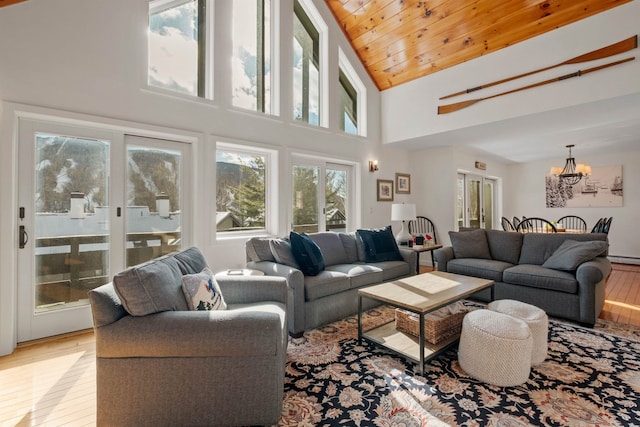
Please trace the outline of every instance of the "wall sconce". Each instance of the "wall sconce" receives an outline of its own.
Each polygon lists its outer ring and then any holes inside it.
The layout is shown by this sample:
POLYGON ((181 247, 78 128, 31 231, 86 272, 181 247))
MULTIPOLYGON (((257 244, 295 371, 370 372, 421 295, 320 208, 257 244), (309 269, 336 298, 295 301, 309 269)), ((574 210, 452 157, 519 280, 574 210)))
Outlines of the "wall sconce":
POLYGON ((378 171, 378 160, 370 160, 369 163, 369 170, 370 172, 374 172, 378 171))

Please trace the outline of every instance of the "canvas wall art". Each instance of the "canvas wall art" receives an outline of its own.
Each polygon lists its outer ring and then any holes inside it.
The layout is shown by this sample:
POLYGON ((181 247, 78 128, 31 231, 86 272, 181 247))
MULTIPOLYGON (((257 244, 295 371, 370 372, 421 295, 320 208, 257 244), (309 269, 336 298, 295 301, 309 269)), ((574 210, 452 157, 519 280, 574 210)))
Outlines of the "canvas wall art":
POLYGON ((622 165, 617 166, 597 167, 592 167, 592 173, 587 177, 582 179, 578 184, 571 186, 567 184, 557 177, 550 174, 546 176, 546 207, 553 208, 610 207, 623 207, 623 190, 622 165))

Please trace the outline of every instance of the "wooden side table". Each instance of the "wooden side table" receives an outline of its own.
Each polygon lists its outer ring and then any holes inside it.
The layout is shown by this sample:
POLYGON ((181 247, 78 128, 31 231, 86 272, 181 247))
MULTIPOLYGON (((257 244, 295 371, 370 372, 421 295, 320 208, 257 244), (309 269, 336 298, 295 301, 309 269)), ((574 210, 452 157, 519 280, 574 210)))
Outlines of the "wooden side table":
POLYGON ((435 269, 435 262, 433 252, 435 250, 444 247, 438 243, 433 245, 415 245, 408 249, 412 249, 417 253, 416 268, 416 274, 420 274, 419 268, 420 266, 419 260, 420 256, 420 253, 425 252, 431 252, 432 265, 435 269))

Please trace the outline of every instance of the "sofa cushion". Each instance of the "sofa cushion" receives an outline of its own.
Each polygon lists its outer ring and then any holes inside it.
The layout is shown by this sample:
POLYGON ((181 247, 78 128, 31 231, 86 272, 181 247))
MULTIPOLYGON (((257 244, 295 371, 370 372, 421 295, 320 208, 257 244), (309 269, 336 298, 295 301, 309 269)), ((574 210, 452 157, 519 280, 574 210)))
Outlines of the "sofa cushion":
POLYGON ((382 281, 386 281, 401 277, 407 276, 413 273, 410 268, 410 264, 404 261, 383 261, 369 264, 373 266, 381 269, 383 274, 382 281))
POLYGON ((325 268, 325 264, 322 252, 316 243, 305 233, 300 234, 291 230, 290 235, 291 249, 294 257, 300 269, 305 276, 315 276, 325 268))
POLYGON ((356 231, 357 235, 361 238, 364 244, 365 252, 365 262, 370 263, 375 262, 403 260, 398 248, 396 241, 391 231, 391 226, 380 229, 374 229, 366 230, 360 229, 356 231))
POLYGON ((588 241, 607 241, 607 235, 600 233, 584 233, 580 234, 568 233, 525 233, 523 236, 523 242, 519 262, 519 264, 529 264, 542 265, 555 251, 565 240, 588 241))
POLYGON ((349 278, 346 274, 335 271, 325 270, 314 276, 305 276, 304 280, 305 294, 305 299, 309 301, 321 298, 333 294, 347 290, 350 288, 350 282, 349 278))
POLYGON ((504 271, 503 276, 503 281, 512 284, 557 291, 569 293, 577 293, 578 285, 575 275, 564 271, 555 270, 536 265, 522 264, 510 268, 504 271))
POLYGON ((555 251, 542 265, 544 267, 558 270, 571 271, 575 271, 579 265, 584 262, 589 261, 602 254, 608 249, 608 243, 604 241, 596 241, 580 242, 572 240, 565 240, 555 251))
POLYGON ((351 262, 343 245, 343 242, 339 234, 334 232, 321 232, 308 235, 319 247, 323 257, 325 265, 325 267, 330 265, 350 263, 351 262))
POLYGON ((518 265, 523 238, 523 234, 498 230, 486 230, 486 235, 492 259, 518 265))
POLYGON ((212 272, 209 268, 205 268, 202 272, 194 274, 187 274, 182 277, 182 289, 188 306, 190 310, 204 311, 219 310, 225 310, 227 307, 219 286, 212 272))
POLYGON ((276 261, 271 250, 270 243, 271 238, 259 237, 255 237, 250 239, 246 242, 246 252, 248 260, 255 262, 268 261, 274 262, 276 261))
POLYGON ((375 284, 383 281, 383 270, 380 268, 370 264, 357 263, 355 264, 340 264, 327 267, 327 270, 340 272, 346 274, 350 280, 350 288, 356 288, 366 285, 375 284))
POLYGON ((513 264, 502 261, 471 258, 465 258, 461 259, 453 259, 447 263, 447 271, 451 273, 477 277, 498 282, 503 281, 503 272, 507 269, 514 266, 513 264))
POLYGON ((480 229, 459 232, 449 231, 449 234, 453 249, 456 258, 470 258, 491 259, 491 255, 485 231, 486 230, 480 229))
POLYGON ((294 268, 299 269, 297 262, 293 255, 291 247, 291 243, 287 240, 279 238, 269 240, 269 244, 276 263, 286 265, 294 268))
POLYGON ((132 267, 115 275, 113 281, 114 288, 126 311, 133 316, 143 316, 154 313, 173 310, 189 310, 181 286, 183 275, 201 271, 206 265, 200 251, 195 248, 191 248, 182 252, 161 257, 140 265, 132 267))
POLYGON ((360 259, 359 254, 359 250, 356 236, 355 231, 351 233, 338 233, 344 249, 348 259, 348 263, 353 263, 364 260, 364 251, 362 248, 362 259, 360 259))

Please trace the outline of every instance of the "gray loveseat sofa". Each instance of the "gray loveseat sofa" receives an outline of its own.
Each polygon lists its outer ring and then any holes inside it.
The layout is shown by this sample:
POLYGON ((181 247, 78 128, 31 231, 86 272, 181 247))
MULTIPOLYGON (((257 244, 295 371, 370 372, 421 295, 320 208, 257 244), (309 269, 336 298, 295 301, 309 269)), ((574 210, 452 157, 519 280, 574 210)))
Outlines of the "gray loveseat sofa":
POLYGON ((115 276, 114 281, 89 292, 96 340, 97 426, 273 425, 277 423, 281 414, 284 386, 284 372, 288 337, 286 325, 286 281, 278 277, 248 277, 230 276, 216 278, 228 309, 217 311, 190 311, 181 287, 182 276, 201 272, 207 265, 199 249, 192 248, 131 268, 115 276))
MULTIPOLYGON (((326 267, 318 274, 313 276, 305 275, 298 267, 286 239, 276 238, 252 238, 246 242, 247 267, 261 271, 270 276, 286 277, 289 291, 288 310, 289 332, 293 337, 300 336, 305 331, 346 317, 357 313, 358 307, 357 289, 363 287, 415 274, 417 257, 415 251, 402 248, 398 249, 400 256, 398 260, 367 262, 368 257, 367 246, 357 233, 320 232, 308 235, 319 247, 326 267)), ((365 299, 362 304, 366 310, 378 304, 365 299)))
MULTIPOLYGON (((488 279, 495 281, 495 298, 519 300, 540 307, 550 315, 578 322, 592 328, 604 305, 604 293, 605 283, 611 271, 611 263, 606 257, 608 245, 607 235, 600 233, 575 234, 569 233, 522 233, 480 229, 470 231, 450 232, 452 245, 434 251, 438 270, 488 279)), ((473 295, 481 301, 490 300, 490 292, 486 290, 473 295)))

